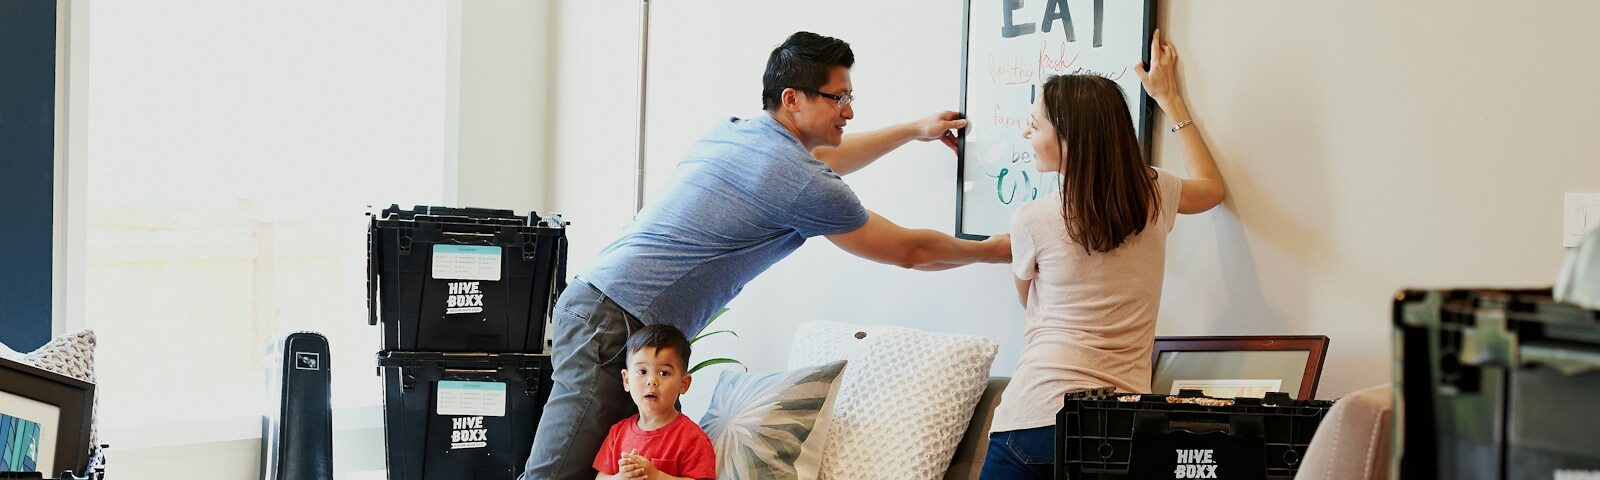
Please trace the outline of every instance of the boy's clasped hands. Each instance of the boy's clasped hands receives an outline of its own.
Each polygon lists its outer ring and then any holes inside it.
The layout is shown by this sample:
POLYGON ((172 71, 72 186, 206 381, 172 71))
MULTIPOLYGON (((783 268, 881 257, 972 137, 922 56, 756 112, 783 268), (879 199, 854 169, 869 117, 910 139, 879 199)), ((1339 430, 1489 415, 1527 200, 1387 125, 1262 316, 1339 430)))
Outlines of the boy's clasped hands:
POLYGON ((637 453, 637 449, 629 452, 623 452, 618 459, 618 478, 629 480, 654 480, 659 472, 647 458, 637 453))

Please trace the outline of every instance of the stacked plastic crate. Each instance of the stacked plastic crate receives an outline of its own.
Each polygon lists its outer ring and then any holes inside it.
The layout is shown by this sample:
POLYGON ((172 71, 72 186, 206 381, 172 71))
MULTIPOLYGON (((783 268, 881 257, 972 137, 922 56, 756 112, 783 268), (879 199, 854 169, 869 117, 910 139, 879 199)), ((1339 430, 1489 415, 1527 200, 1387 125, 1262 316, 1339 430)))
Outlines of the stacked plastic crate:
POLYGON ((566 223, 557 215, 542 218, 533 212, 523 217, 506 210, 417 207, 407 210, 392 206, 372 215, 369 230, 368 302, 371 325, 382 324, 383 350, 376 356, 385 391, 385 422, 388 475, 391 480, 474 479, 513 479, 520 473, 550 389, 551 365, 546 337, 550 308, 565 285, 566 223))
POLYGON ((1068 392, 1056 423, 1056 478, 1073 480, 1172 479, 1219 478, 1223 479, 1292 480, 1317 428, 1333 403, 1328 401, 1294 399, 1283 393, 1270 393, 1262 398, 1223 399, 1206 397, 1196 390, 1182 390, 1179 395, 1141 394, 1115 394, 1109 386, 1098 389, 1068 392))
POLYGON ((1594 440, 1600 421, 1594 402, 1600 398, 1600 310, 1554 300, 1549 290, 1403 290, 1394 302, 1396 372, 1395 380, 1401 415, 1396 434, 1398 476, 1408 479, 1519 479, 1600 478, 1600 448, 1594 440))

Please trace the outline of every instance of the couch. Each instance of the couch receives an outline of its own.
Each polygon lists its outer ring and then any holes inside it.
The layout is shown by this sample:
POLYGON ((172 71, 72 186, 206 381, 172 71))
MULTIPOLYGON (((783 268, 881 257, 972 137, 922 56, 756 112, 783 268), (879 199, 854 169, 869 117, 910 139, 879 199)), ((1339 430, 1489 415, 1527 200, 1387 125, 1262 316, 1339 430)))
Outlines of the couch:
POLYGON ((970 423, 957 447, 948 470, 943 478, 947 480, 966 480, 977 479, 987 450, 988 442, 988 431, 991 424, 993 411, 999 400, 1000 393, 1004 390, 1009 381, 1009 377, 990 377, 976 406, 970 423))

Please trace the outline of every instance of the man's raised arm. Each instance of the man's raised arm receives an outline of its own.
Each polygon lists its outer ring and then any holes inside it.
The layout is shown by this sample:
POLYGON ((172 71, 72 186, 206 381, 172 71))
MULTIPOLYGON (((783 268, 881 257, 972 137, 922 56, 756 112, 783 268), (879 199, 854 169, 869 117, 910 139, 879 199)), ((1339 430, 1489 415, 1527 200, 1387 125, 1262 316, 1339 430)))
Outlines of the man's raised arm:
POLYGON ((959 118, 959 113, 951 111, 944 111, 922 119, 865 132, 845 135, 838 147, 818 147, 812 150, 813 156, 829 166, 836 174, 845 175, 861 169, 891 151, 913 140, 927 141, 940 140, 952 149, 956 149, 956 138, 953 131, 966 127, 967 121, 959 118))

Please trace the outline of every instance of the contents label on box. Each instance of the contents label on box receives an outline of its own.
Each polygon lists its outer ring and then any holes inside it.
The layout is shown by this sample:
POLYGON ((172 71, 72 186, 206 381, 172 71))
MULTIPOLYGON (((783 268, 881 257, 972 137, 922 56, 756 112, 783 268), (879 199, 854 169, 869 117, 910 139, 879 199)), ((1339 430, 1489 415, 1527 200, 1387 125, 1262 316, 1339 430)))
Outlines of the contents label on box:
POLYGON ((506 401, 506 383, 496 382, 439 381, 438 388, 436 414, 447 416, 487 416, 500 417, 505 415, 506 401))
POLYGON ((502 248, 497 246, 441 245, 435 244, 433 248, 431 275, 433 279, 450 279, 496 281, 501 280, 502 248))

